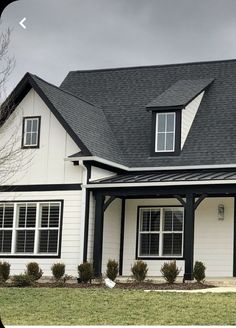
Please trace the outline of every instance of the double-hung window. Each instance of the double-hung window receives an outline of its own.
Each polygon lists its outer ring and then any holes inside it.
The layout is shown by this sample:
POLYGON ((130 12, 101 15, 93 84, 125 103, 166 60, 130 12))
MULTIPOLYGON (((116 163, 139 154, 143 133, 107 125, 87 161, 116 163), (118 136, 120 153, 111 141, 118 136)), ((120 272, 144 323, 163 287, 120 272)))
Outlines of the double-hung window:
POLYGON ((183 229, 184 213, 183 208, 179 207, 166 207, 162 208, 153 207, 149 208, 139 208, 139 220, 138 243, 138 257, 183 257, 183 229))
POLYGON ((12 241, 13 222, 14 210, 14 204, 6 203, 4 204, 0 204, 0 253, 11 253, 12 241))
POLYGON ((167 113, 156 113, 156 125, 155 146, 155 152, 174 152, 175 150, 175 142, 176 120, 176 113, 174 112, 169 112, 167 113))
POLYGON ((62 201, 51 201, 49 202, 26 202, 4 203, 0 204, 0 254, 12 256, 29 255, 50 255, 54 256, 59 254, 59 246, 61 221, 62 201))
POLYGON ((39 146, 40 125, 40 117, 24 117, 23 120, 23 129, 22 144, 23 148, 38 148, 39 146))

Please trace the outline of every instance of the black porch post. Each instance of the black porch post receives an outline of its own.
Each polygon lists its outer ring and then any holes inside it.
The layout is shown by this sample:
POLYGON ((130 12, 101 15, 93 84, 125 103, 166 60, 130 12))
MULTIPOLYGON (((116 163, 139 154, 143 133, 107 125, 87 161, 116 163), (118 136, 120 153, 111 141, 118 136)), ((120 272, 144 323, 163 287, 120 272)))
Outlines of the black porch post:
POLYGON ((104 213, 104 196, 99 193, 98 192, 95 196, 95 202, 96 200, 95 209, 95 216, 94 237, 93 259, 94 273, 95 277, 97 277, 101 276, 102 266, 102 255, 103 237, 103 233, 104 213))
POLYGON ((123 198, 122 197, 121 212, 121 219, 120 236, 120 246, 119 263, 119 275, 121 276, 123 273, 123 260, 124 242, 124 234, 125 216, 125 203, 127 201, 123 198))
POLYGON ((187 194, 186 197, 185 214, 184 241, 184 249, 185 267, 184 280, 193 280, 193 267, 194 245, 194 218, 195 214, 194 203, 194 195, 192 194, 187 194))

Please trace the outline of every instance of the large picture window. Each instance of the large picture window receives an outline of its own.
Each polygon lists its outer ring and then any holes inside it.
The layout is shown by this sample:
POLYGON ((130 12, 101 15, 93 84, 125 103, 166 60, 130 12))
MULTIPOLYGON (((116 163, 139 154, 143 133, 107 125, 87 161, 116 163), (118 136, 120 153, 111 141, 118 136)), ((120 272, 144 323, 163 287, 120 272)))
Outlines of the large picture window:
POLYGON ((1 203, 0 206, 0 254, 4 255, 57 255, 59 252, 59 243, 61 219, 61 201, 53 201, 51 202, 33 202, 1 203))
POLYGON ((139 208, 139 220, 138 243, 138 256, 143 257, 183 257, 183 235, 184 213, 183 208, 179 207, 152 207, 150 208, 139 208))
POLYGON ((172 113, 157 113, 156 116, 156 130, 155 151, 157 152, 174 152, 175 150, 175 144, 176 116, 175 112, 170 112, 172 113))

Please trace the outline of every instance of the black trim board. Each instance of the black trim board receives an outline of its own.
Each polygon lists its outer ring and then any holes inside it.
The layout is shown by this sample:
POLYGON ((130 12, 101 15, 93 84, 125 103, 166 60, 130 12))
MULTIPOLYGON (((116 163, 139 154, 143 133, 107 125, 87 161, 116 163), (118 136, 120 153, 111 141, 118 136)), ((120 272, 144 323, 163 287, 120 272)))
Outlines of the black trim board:
POLYGON ((45 191, 57 191, 76 190, 82 190, 81 184, 41 184, 37 185, 6 185, 0 186, 0 192, 26 192, 45 191))
POLYGON ((61 258, 62 235, 63 224, 64 204, 64 200, 62 199, 48 199, 46 200, 22 200, 4 201, 0 202, 3 203, 30 203, 49 202, 60 202, 61 204, 60 223, 59 235, 58 248, 58 254, 50 255, 29 254, 21 255, 14 254, 12 255, 4 255, 4 253, 2 253, 0 254, 0 258, 26 258, 24 259, 44 258, 42 259, 49 258, 51 259, 56 258, 61 258))

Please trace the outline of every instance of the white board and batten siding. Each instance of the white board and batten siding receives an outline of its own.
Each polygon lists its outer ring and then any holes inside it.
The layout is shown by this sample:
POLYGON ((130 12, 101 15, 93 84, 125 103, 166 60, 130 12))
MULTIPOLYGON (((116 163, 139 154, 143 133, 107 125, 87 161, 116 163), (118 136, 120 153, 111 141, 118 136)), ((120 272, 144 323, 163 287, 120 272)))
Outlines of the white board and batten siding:
POLYGON ((181 149, 182 149, 184 145, 188 135, 193 122, 196 115, 201 102, 204 94, 204 91, 200 94, 192 101, 182 110, 182 116, 181 135, 181 149))
POLYGON ((40 149, 21 149, 21 159, 20 168, 12 178, 7 181, 9 185, 46 184, 82 183, 82 169, 78 166, 73 166, 73 162, 65 161, 65 158, 79 151, 79 148, 72 139, 43 101, 32 88, 2 127, 0 130, 0 148, 8 142, 11 142, 12 133, 14 133, 14 147, 18 149, 21 148, 22 132, 23 117, 34 116, 41 116, 40 143, 40 149))
MULTIPOLYGON (((78 147, 35 91, 31 89, 25 97, 19 104, 13 113, 0 130, 0 147, 10 140, 13 132, 15 135, 14 141, 17 148, 21 148, 22 129, 23 117, 34 116, 41 116, 40 149, 22 149, 22 162, 19 169, 14 176, 4 183, 6 185, 19 185, 76 184, 80 184, 83 180, 83 171, 81 167, 75 166, 70 162, 65 160, 66 157, 80 151, 78 147)), ((83 261, 83 223, 84 203, 82 190, 73 190, 69 191, 16 192, 0 192, 0 202, 9 201, 43 201, 64 200, 61 253, 61 258, 5 258, 11 265, 11 274, 18 274, 24 272, 26 263, 34 260, 38 262, 44 272, 44 275, 51 275, 51 265, 56 262, 63 262, 66 266, 66 273, 77 277, 77 266, 83 261)))

